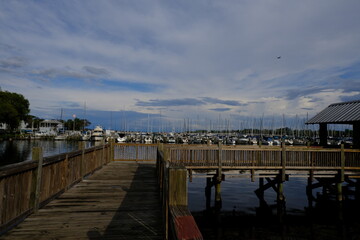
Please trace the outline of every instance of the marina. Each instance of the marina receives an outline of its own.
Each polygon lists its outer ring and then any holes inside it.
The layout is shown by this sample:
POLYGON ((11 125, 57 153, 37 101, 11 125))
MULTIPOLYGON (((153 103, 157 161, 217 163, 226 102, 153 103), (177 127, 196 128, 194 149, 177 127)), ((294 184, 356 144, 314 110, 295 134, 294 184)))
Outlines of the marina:
MULTIPOLYGON (((241 234, 232 224, 222 225, 233 217, 232 223, 255 217, 264 220, 268 218, 285 219, 291 216, 291 211, 286 213, 285 207, 287 196, 287 182, 292 182, 299 186, 305 186, 306 191, 291 194, 309 202, 306 208, 316 210, 325 200, 334 206, 343 206, 346 210, 352 201, 356 201, 360 189, 356 183, 360 174, 359 159, 360 151, 356 150, 313 148, 314 147, 287 147, 284 143, 280 146, 246 146, 151 144, 122 144, 112 143, 44 159, 42 166, 42 188, 39 197, 37 209, 31 197, 31 189, 21 188, 24 192, 15 191, 15 185, 24 182, 17 177, 31 177, 28 172, 38 169, 33 161, 14 166, 9 165, 0 169, 2 188, 5 197, 2 202, 2 228, 5 234, 0 239, 17 235, 28 239, 31 234, 23 230, 32 228, 30 224, 34 221, 41 221, 41 213, 61 210, 55 206, 64 207, 65 215, 54 219, 53 229, 44 224, 44 236, 61 236, 65 238, 70 236, 55 232, 65 226, 70 231, 87 233, 91 232, 93 239, 102 239, 101 236, 113 236, 120 234, 107 219, 108 226, 90 222, 86 225, 73 224, 84 230, 76 230, 70 225, 61 225, 61 220, 70 217, 75 221, 78 217, 69 213, 71 206, 82 209, 80 201, 87 210, 78 213, 96 213, 85 206, 96 207, 96 211, 112 215, 107 211, 99 209, 104 204, 109 207, 106 202, 97 204, 92 199, 95 188, 90 195, 85 195, 75 202, 66 197, 74 191, 84 189, 82 185, 99 184, 101 194, 108 188, 104 184, 108 181, 115 190, 113 194, 121 194, 113 186, 122 186, 122 182, 116 183, 109 176, 126 181, 127 171, 134 173, 139 169, 140 179, 148 179, 159 184, 153 189, 161 193, 158 204, 167 210, 160 213, 161 222, 156 224, 161 230, 151 224, 152 220, 140 215, 126 214, 122 210, 111 214, 121 213, 117 222, 124 230, 133 225, 129 224, 135 219, 149 228, 145 232, 152 233, 153 237, 188 234, 194 234, 202 239, 200 232, 204 230, 205 239, 222 239, 220 234, 241 234), (259 205, 246 213, 245 206, 236 205, 229 208, 232 203, 224 204, 229 196, 223 189, 229 189, 228 181, 235 183, 231 189, 246 186, 230 179, 246 179, 256 184, 253 197, 259 205), (215 219, 222 219, 217 225, 217 233, 208 230, 210 218, 215 219), (205 178, 205 184, 197 190, 193 190, 191 183, 205 178), (181 224, 196 226, 194 232, 184 234, 181 224), (124 174, 110 174, 111 168, 123 168, 124 174), (13 230, 5 231, 21 221, 27 216, 26 220, 13 230), (192 191, 195 196, 202 192, 206 198, 194 198, 192 191), (141 174, 153 172, 153 179, 141 174), (121 223, 123 217, 131 215, 125 223, 121 223), (8 181, 14 182, 14 188, 4 186, 10 186, 8 181), (261 215, 257 208, 270 215, 261 215), (21 196, 22 202, 12 203, 21 196), (112 228, 115 232, 110 233, 106 229, 112 228), (184 223, 175 219, 187 219, 184 223), (64 175, 63 171, 72 171, 64 175), (300 178, 306 181, 294 180, 300 178), (99 181, 90 179, 104 179, 99 181)), ((255 230, 243 229, 243 234, 258 235, 260 231, 259 225, 255 230)), ((129 207, 136 209, 146 205, 136 205, 136 200, 132 200, 129 207)), ((342 222, 352 229, 344 232, 357 236, 353 227, 342 222)), ((285 231, 282 233, 292 237, 293 231, 285 231)), ((323 236, 328 233, 327 229, 324 234, 316 231, 315 235, 323 236)), ((122 209, 122 200, 115 202, 122 209)), ((128 188, 125 194, 133 194, 128 188)), ((241 194, 242 190, 230 190, 241 194)), ((276 236, 280 236, 281 232, 276 231, 276 236)), ((127 187, 118 187, 124 191, 127 187)), ((233 194, 231 199, 238 198, 233 194)), ((135 181, 133 187, 138 188, 135 181)), ((32 231, 34 235, 40 232, 32 231)))

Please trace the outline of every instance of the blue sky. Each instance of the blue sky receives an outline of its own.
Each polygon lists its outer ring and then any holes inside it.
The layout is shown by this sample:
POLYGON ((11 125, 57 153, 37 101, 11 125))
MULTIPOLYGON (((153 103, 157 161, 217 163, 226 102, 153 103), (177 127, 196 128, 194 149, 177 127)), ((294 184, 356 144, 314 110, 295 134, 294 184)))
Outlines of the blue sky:
POLYGON ((191 119, 193 126, 204 127, 227 119, 233 127, 240 125, 239 121, 264 116, 281 120, 283 114, 290 119, 310 117, 332 103, 360 99, 360 1, 314 0, 294 1, 281 0, 247 1, 230 0, 218 1, 149 1, 145 0, 117 1, 74 0, 62 1, 12 1, 0 0, 0 87, 4 90, 21 93, 30 101, 31 113, 42 118, 59 118, 61 109, 65 110, 62 118, 70 118, 74 113, 81 118, 85 115, 92 123, 114 128, 124 125, 125 119, 128 126, 155 126, 159 122, 172 128, 182 126, 191 119))

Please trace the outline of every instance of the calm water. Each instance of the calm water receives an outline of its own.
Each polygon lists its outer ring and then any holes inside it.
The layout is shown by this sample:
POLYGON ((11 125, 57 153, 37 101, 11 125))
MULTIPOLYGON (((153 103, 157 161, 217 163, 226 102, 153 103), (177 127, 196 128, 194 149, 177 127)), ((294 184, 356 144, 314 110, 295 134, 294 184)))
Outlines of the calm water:
MULTIPOLYGON (((188 183, 189 195, 189 207, 195 218, 203 234, 205 239, 360 239, 360 222, 358 217, 360 212, 360 201, 355 200, 354 196, 348 194, 342 204, 337 203, 335 196, 330 194, 325 197, 322 192, 322 188, 314 189, 312 193, 316 200, 309 203, 306 193, 307 178, 290 178, 290 181, 284 182, 284 192, 286 199, 285 204, 278 205, 276 201, 276 192, 271 188, 267 189, 264 194, 267 205, 261 205, 260 201, 254 192, 259 186, 259 181, 251 182, 250 178, 228 178, 221 183, 222 207, 220 211, 215 208, 214 199, 214 188, 212 188, 211 203, 211 208, 206 210, 206 201, 205 194, 206 178, 193 178, 193 182, 188 183)), ((355 190, 348 187, 344 183, 344 190, 355 190)))
MULTIPOLYGON (((264 198, 267 204, 263 206, 254 192, 259 187, 259 181, 251 182, 250 178, 232 178, 228 177, 221 184, 222 205, 221 209, 215 208, 214 199, 214 188, 212 188, 211 203, 211 208, 206 210, 206 201, 205 194, 206 178, 200 178, 194 177, 192 182, 188 183, 189 201, 189 207, 195 218, 205 239, 335 239, 360 239, 360 201, 350 194, 353 189, 344 184, 344 192, 348 193, 342 204, 338 204, 333 195, 324 196, 321 188, 313 189, 313 196, 317 199, 309 203, 306 193, 307 178, 292 178, 284 184, 284 192, 286 199, 285 205, 278 205, 276 201, 276 192, 271 188, 265 191, 264 198)), ((0 166, 23 161, 30 160, 32 147, 43 147, 45 157, 78 149, 79 142, 53 141, 1 141, 0 146, 0 166)), ((87 147, 92 146, 89 141, 87 147)))
MULTIPOLYGON (((25 140, 15 140, 13 141, 0 141, 0 166, 8 165, 9 164, 16 163, 24 161, 31 160, 32 152, 32 147, 42 147, 43 151, 44 157, 58 154, 73 151, 78 149, 79 143, 75 141, 55 141, 47 140, 49 141, 41 140, 35 140, 31 141, 25 140)), ((86 142, 86 147, 89 147, 95 143, 90 142, 86 142)))

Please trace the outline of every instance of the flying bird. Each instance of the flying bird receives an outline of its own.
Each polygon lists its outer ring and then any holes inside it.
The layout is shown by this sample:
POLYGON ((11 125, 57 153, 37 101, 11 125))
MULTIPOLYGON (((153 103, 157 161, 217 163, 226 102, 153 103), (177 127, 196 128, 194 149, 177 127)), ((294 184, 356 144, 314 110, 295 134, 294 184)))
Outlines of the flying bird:
POLYGON ((281 56, 277 56, 277 59, 281 59, 281 56))

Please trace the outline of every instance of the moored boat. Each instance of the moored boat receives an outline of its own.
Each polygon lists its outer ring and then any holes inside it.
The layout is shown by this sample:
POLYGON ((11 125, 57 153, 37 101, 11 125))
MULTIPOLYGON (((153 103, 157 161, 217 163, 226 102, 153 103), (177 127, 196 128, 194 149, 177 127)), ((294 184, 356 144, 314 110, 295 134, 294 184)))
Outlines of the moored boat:
POLYGON ((100 126, 96 126, 94 130, 92 131, 91 138, 92 141, 101 141, 103 140, 105 135, 104 132, 103 128, 100 126))

